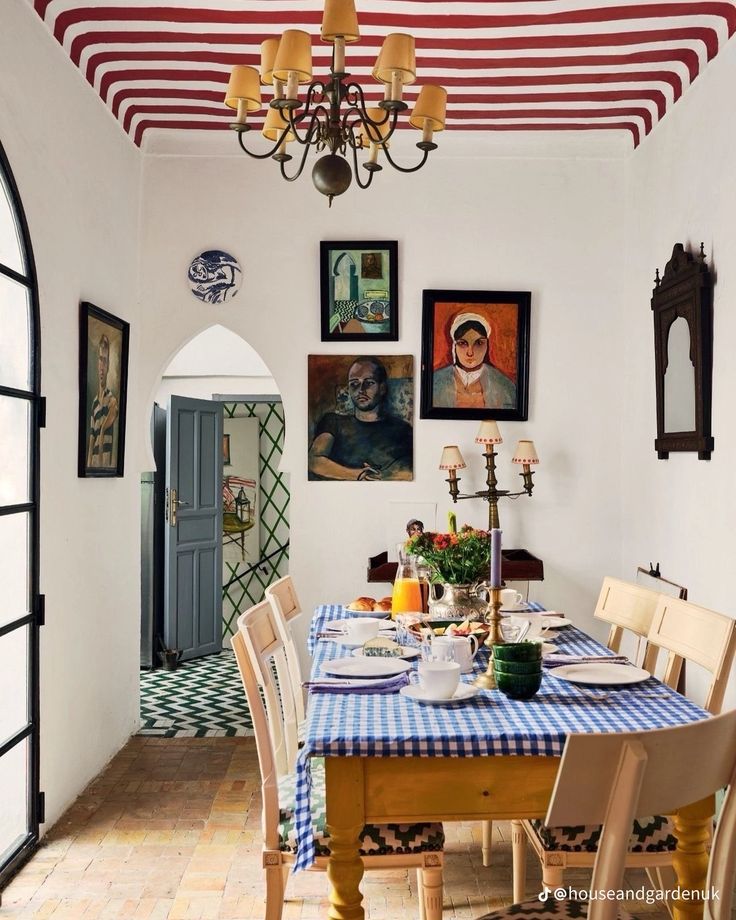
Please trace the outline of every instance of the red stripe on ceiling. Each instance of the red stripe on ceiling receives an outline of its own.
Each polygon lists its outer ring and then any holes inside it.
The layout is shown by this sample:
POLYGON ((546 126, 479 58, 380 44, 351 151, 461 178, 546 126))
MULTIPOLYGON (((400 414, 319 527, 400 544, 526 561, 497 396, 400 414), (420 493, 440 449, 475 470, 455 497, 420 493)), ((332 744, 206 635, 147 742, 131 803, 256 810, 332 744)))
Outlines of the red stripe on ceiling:
MULTIPOLYGON (((638 126, 634 122, 590 123, 581 122, 573 123, 559 123, 552 126, 537 123, 501 124, 495 124, 489 128, 484 125, 470 125, 462 130, 495 131, 551 131, 626 130, 631 132, 635 148, 640 142, 640 134, 638 126)), ((140 147, 144 131, 155 128, 210 130, 229 130, 227 124, 222 122, 202 123, 195 121, 158 121, 152 119, 141 121, 137 126, 134 138, 135 145, 140 147)))
MULTIPOLYGON (((437 57, 421 57, 421 68, 450 69, 487 69, 546 68, 623 66, 645 63, 666 63, 676 61, 686 66, 691 83, 697 75, 699 67, 697 53, 684 49, 665 49, 614 55, 590 55, 547 57, 476 58, 459 61, 455 58, 437 57)), ((256 53, 247 54, 234 52, 154 50, 148 51, 125 50, 100 52, 89 56, 85 76, 92 85, 99 67, 107 63, 142 61, 173 61, 207 63, 218 63, 231 67, 237 63, 260 67, 260 55, 256 53)), ((351 67, 370 67, 374 58, 351 56, 349 63, 351 67)), ((315 57, 313 61, 315 72, 321 59, 315 57)), ((325 71, 330 60, 327 56, 322 62, 325 71)))
MULTIPOLYGON (((505 29, 590 23, 615 22, 673 17, 683 18, 705 16, 720 17, 727 23, 729 37, 736 28, 736 9, 729 3, 712 0, 689 3, 653 3, 568 10, 551 13, 507 15, 437 15, 364 12, 360 17, 361 23, 377 27, 415 29, 419 27, 426 29, 436 28, 445 32, 449 29, 505 29)), ((261 24, 295 26, 321 25, 322 11, 272 10, 267 11, 207 10, 170 7, 85 7, 62 11, 55 20, 54 36, 62 42, 67 29, 82 22, 121 21, 233 24, 239 26, 261 24)))
MULTIPOLYGON (((541 86, 618 83, 634 82, 648 84, 659 82, 666 83, 672 87, 676 101, 682 93, 682 82, 677 74, 665 71, 647 71, 639 73, 626 72, 575 74, 532 74, 521 76, 505 76, 477 78, 442 78, 445 86, 509 87, 520 86, 541 86)), ((106 73, 100 82, 100 96, 107 102, 112 86, 132 81, 167 81, 185 83, 193 88, 199 82, 211 82, 226 87, 228 79, 227 73, 222 71, 197 71, 176 69, 168 70, 141 70, 111 71, 106 73)), ((113 112, 117 117, 118 103, 113 99, 113 112)))
MULTIPOLYGON (((482 38, 454 38, 444 37, 433 42, 429 40, 417 40, 418 63, 421 67, 421 48, 436 48, 439 43, 446 50, 463 51, 519 51, 566 48, 619 47, 625 45, 686 42, 699 42, 703 44, 708 61, 718 52, 718 36, 713 28, 692 26, 687 28, 658 29, 616 33, 539 36, 510 36, 504 39, 482 38)), ((79 65, 82 53, 90 45, 153 43, 179 43, 216 45, 223 44, 237 44, 238 37, 228 33, 195 34, 178 32, 106 31, 82 33, 73 40, 69 53, 74 64, 79 65)), ((382 43, 382 37, 361 39, 360 48, 374 47, 376 55, 382 43)), ((262 33, 248 35, 248 45, 260 44, 270 34, 262 33)))

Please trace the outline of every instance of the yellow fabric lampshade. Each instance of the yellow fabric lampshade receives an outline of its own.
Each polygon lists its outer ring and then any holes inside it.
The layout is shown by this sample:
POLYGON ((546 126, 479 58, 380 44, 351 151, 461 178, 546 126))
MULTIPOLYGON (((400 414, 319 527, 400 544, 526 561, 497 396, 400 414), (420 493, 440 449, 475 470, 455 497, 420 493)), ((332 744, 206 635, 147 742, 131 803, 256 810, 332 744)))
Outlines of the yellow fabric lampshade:
MULTIPOLYGON (((275 141, 280 138, 284 130, 288 128, 288 120, 282 116, 281 110, 269 106, 268 110, 262 131, 263 136, 272 141, 275 141)), ((284 139, 286 143, 290 142, 294 140, 294 133, 289 129, 284 139)))
POLYGON ((321 31, 321 39, 326 42, 334 42, 337 37, 343 37, 346 43, 358 41, 360 37, 358 22, 354 0, 326 0, 324 10, 321 31))
POLYGON ((225 98, 225 103, 228 107, 237 109, 239 101, 245 101, 247 111, 255 111, 261 108, 260 83, 259 74, 255 68, 244 65, 236 65, 232 70, 225 98))
POLYGON ((311 37, 306 31, 291 29, 285 31, 280 40, 273 67, 273 77, 286 82, 290 72, 298 74, 298 83, 305 83, 310 81, 312 77, 311 37))
POLYGON ((391 84, 394 73, 399 73, 403 84, 413 83, 416 79, 415 42, 413 36, 402 33, 390 33, 385 39, 373 70, 373 77, 380 82, 391 84))
MULTIPOLYGON (((379 107, 374 108, 366 108, 366 114, 375 122, 382 122, 385 118, 385 124, 380 124, 376 126, 369 125, 366 131, 366 126, 361 123, 360 131, 358 136, 362 147, 368 146, 370 142, 378 143, 389 134, 392 121, 387 112, 379 107)), ((385 147, 390 147, 389 141, 384 142, 385 147)))
POLYGON ((423 129, 427 120, 434 131, 444 130, 446 113, 447 92, 442 86, 427 84, 422 87, 409 120, 410 124, 416 128, 423 129))
POLYGON ((274 63, 277 53, 280 39, 276 37, 272 37, 264 40, 261 44, 261 82, 264 84, 273 84, 273 75, 274 63))

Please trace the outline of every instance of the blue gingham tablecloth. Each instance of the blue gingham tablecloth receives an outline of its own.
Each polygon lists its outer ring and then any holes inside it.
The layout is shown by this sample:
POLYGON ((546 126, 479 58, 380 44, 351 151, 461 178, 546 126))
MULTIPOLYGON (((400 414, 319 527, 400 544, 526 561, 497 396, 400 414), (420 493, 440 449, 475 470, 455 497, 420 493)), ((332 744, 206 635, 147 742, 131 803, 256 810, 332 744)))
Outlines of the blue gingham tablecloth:
MULTIPOLYGON (((310 779, 309 762, 311 757, 348 756, 428 756, 561 755, 568 734, 578 733, 642 731, 693 722, 708 717, 708 713, 677 693, 656 695, 662 685, 654 678, 622 689, 609 688, 604 699, 594 699, 587 690, 554 677, 552 671, 545 671, 540 692, 530 701, 512 701, 497 690, 483 691, 464 703, 447 706, 422 705, 398 694, 310 694, 305 730, 305 741, 297 762, 296 812, 295 817, 298 851, 293 871, 307 868, 315 861, 309 801, 310 779)), ((334 641, 315 638, 328 622, 350 616, 341 605, 318 606, 309 636, 309 649, 314 653, 312 677, 321 676, 321 665, 327 660, 352 654, 334 641)), ((557 650, 570 654, 612 654, 605 647, 573 626, 558 630, 557 650)), ((462 676, 463 681, 470 682, 487 667, 487 653, 482 648, 476 659, 475 673, 462 676)))

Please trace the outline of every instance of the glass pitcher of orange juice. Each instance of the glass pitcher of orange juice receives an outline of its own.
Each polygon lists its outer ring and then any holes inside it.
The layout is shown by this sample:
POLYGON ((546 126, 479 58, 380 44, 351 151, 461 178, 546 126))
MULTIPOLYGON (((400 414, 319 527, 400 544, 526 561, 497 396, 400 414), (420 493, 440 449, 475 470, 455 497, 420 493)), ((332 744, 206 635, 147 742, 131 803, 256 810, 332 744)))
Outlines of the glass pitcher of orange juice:
POLYGON ((392 597, 392 618, 401 613, 422 612, 422 599, 419 579, 415 557, 408 554, 402 545, 398 550, 399 559, 392 597))

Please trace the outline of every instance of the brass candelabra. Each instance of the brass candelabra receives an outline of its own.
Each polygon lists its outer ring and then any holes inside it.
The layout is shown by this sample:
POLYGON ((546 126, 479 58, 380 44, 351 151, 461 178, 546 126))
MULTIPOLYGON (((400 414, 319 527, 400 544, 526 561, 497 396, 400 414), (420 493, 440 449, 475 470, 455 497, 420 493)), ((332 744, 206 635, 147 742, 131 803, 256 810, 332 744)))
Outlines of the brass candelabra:
POLYGON ((485 690, 496 689, 497 685, 494 670, 493 645, 506 644, 500 626, 502 619, 500 612, 501 604, 500 587, 490 588, 490 600, 486 617, 486 622, 490 627, 489 632, 484 644, 489 650, 489 660, 486 672, 478 677, 474 682, 475 686, 485 690))

